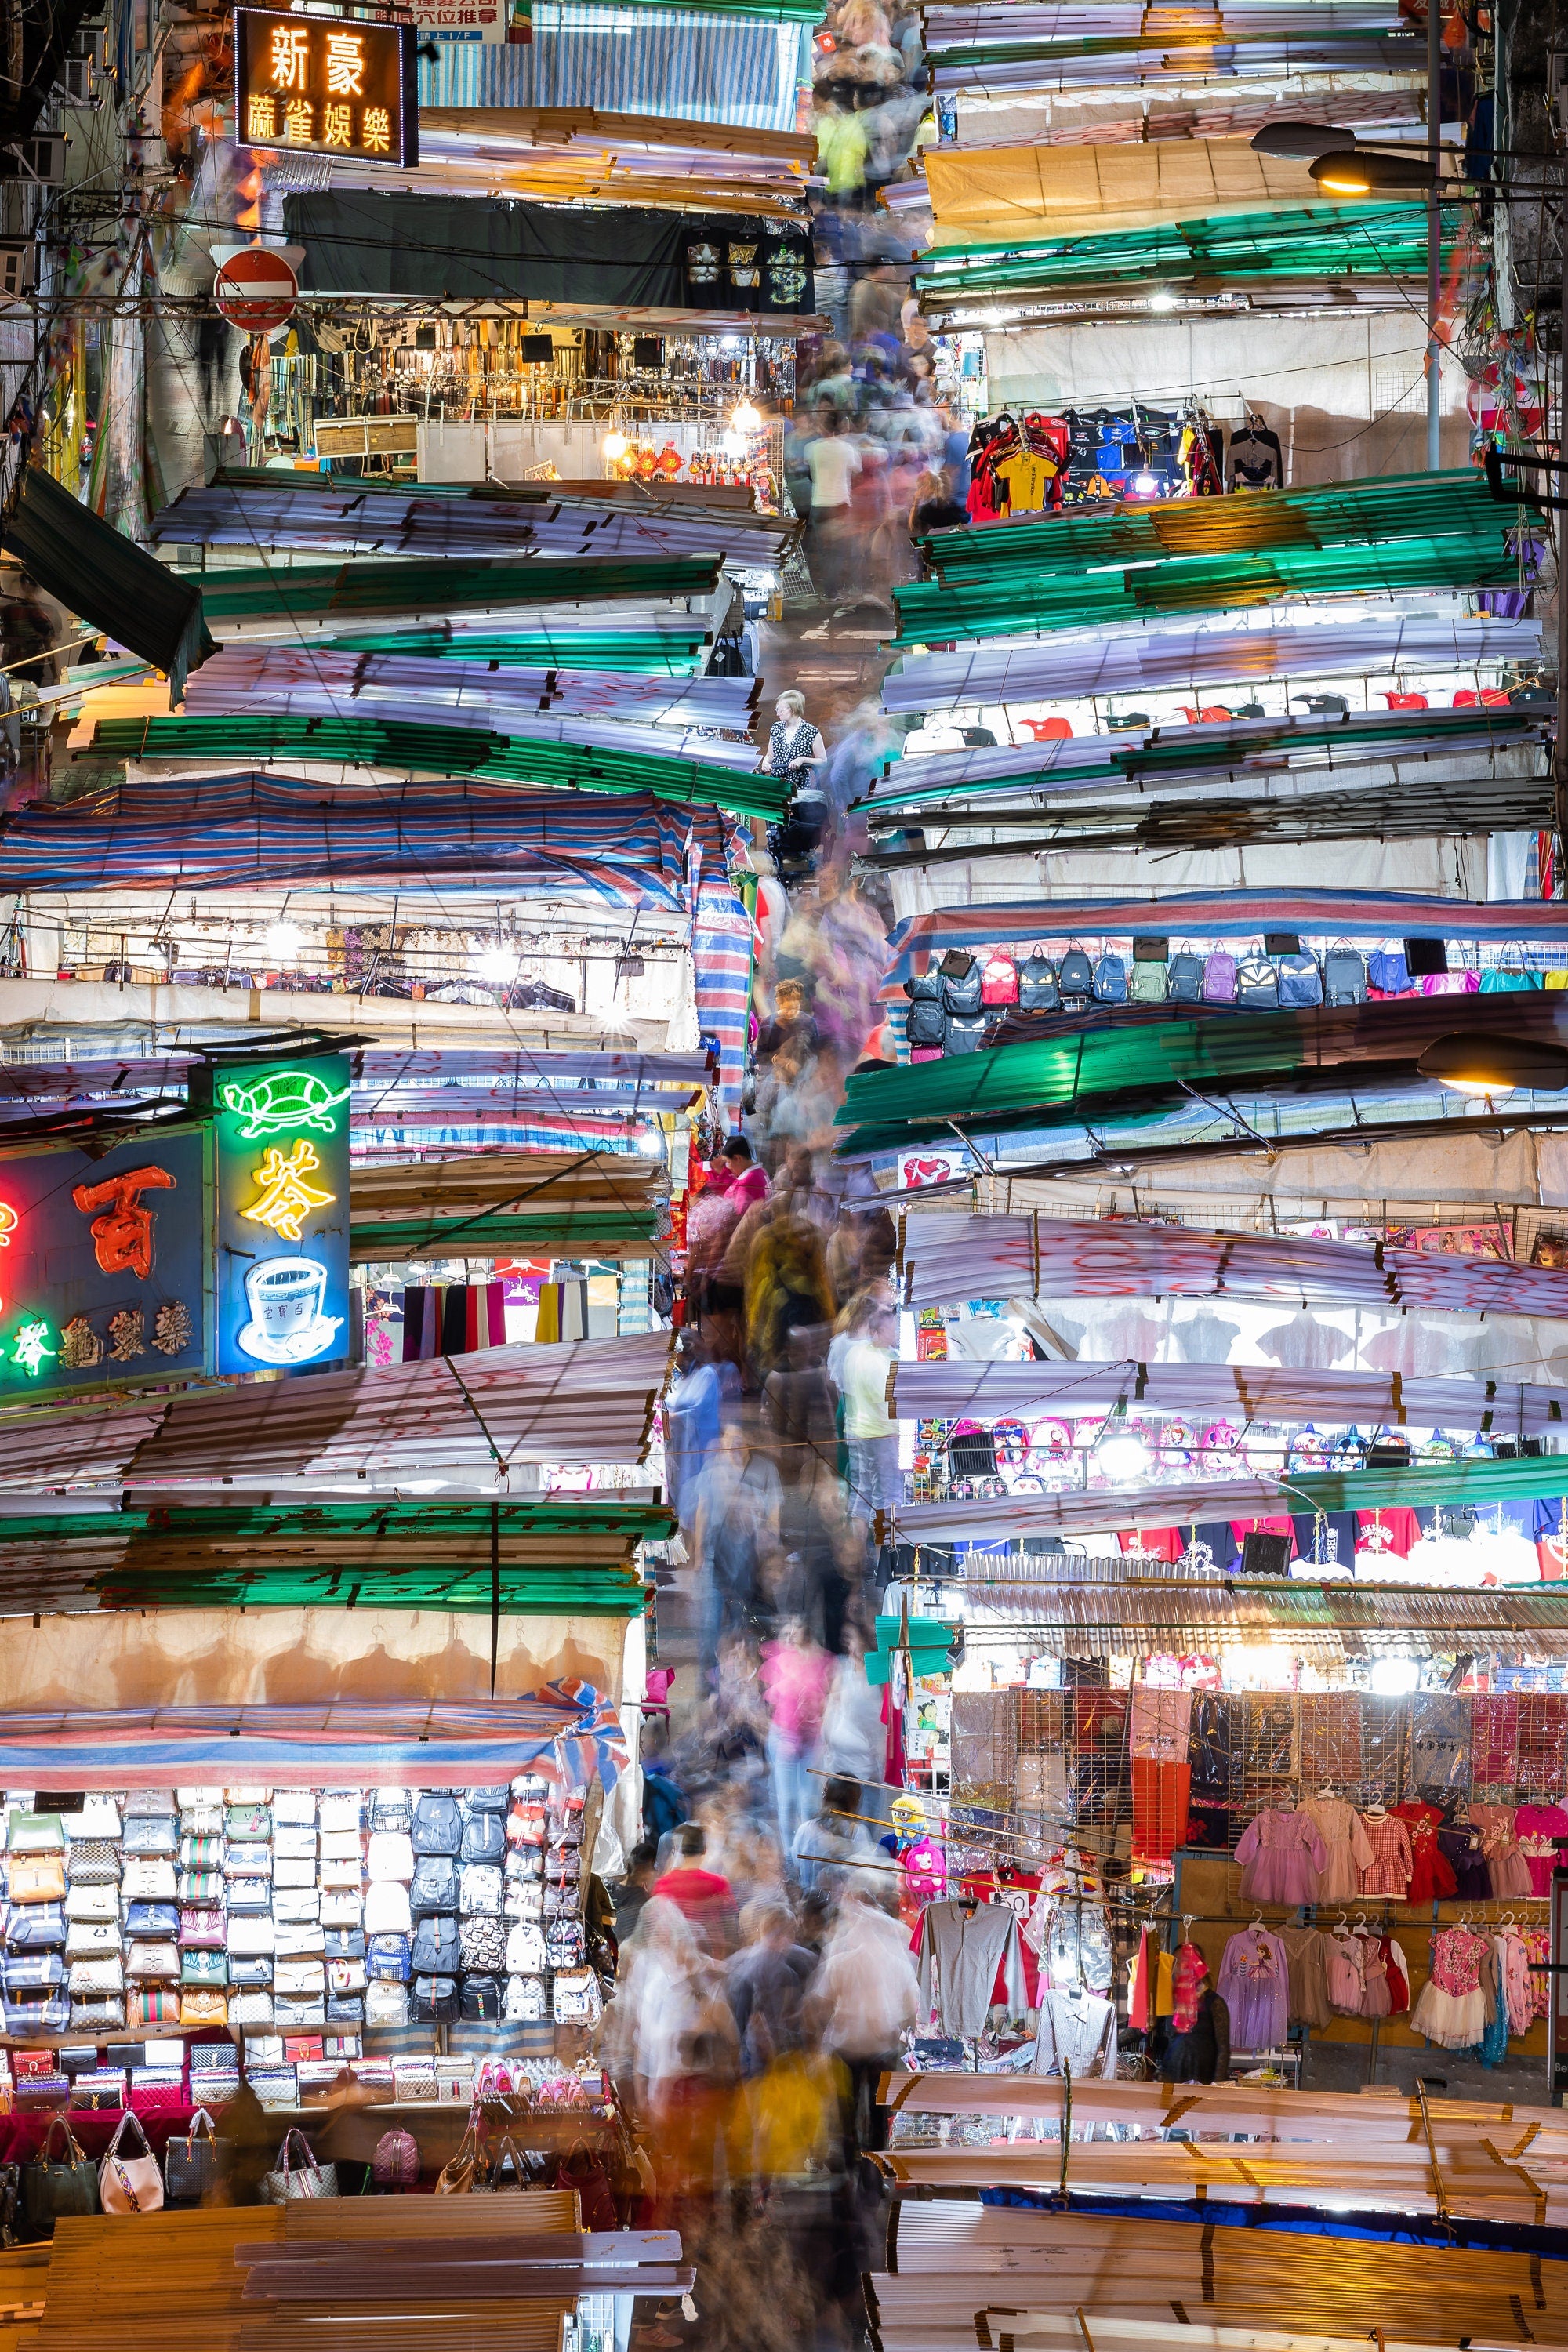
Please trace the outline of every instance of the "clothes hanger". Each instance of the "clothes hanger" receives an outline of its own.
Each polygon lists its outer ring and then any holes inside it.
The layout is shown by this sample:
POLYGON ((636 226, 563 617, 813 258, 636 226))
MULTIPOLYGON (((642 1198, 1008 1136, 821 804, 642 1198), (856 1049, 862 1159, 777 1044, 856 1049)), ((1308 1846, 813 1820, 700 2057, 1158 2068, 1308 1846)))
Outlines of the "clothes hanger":
POLYGON ((1258 1908, 1248 1924, 1247 1932, 1267 1932, 1267 1927, 1262 1912, 1258 1908))

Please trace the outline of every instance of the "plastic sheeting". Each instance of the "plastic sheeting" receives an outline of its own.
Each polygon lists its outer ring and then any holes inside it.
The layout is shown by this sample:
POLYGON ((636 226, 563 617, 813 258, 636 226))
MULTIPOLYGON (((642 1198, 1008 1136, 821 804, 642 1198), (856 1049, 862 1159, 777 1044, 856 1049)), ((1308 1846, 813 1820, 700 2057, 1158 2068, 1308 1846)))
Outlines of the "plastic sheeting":
POLYGON ((926 172, 938 233, 937 247, 1028 236, 1101 236, 1195 216, 1212 219, 1279 206, 1301 207, 1323 203, 1304 161, 1262 156, 1244 139, 1116 147, 997 149, 951 154, 940 145, 926 150, 926 172))

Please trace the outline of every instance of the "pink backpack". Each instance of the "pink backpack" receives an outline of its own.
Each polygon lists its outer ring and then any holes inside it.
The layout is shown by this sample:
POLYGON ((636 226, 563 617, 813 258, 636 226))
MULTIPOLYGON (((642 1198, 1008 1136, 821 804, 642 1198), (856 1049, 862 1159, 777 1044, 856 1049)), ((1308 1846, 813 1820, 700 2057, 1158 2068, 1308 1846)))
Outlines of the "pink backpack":
POLYGON ((1011 957, 998 951, 990 956, 984 966, 982 977, 982 1004, 987 1006, 1005 1006, 1016 1004, 1019 997, 1019 977, 1016 964, 1011 957))

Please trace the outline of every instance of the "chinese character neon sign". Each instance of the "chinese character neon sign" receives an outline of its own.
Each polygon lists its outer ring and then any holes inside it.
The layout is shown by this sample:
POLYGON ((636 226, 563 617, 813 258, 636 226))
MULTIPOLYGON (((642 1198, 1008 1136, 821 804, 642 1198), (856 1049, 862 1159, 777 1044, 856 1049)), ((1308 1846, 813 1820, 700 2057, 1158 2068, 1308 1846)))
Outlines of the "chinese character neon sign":
POLYGON ((235 10, 236 135, 249 142, 373 157, 409 167, 417 164, 417 110, 415 76, 416 32, 412 24, 362 22, 241 6, 235 10))
POLYGON ((106 1275, 130 1269, 143 1282, 152 1276, 154 1259, 153 1222, 152 1208, 142 1203, 141 1193, 150 1190, 174 1189, 175 1180, 166 1170, 155 1165, 123 1172, 95 1185, 79 1184, 72 1191, 73 1204, 84 1213, 101 1209, 90 1227, 96 1263, 106 1275))
POLYGON ((256 1201, 240 1210, 241 1216, 267 1226, 282 1237, 297 1243, 302 1239, 302 1220, 313 1210, 331 1206, 337 1197, 332 1192, 309 1184, 304 1178, 321 1167, 320 1156, 309 1139, 299 1138, 286 1156, 277 1146, 269 1146, 253 1178, 259 1191, 256 1201))

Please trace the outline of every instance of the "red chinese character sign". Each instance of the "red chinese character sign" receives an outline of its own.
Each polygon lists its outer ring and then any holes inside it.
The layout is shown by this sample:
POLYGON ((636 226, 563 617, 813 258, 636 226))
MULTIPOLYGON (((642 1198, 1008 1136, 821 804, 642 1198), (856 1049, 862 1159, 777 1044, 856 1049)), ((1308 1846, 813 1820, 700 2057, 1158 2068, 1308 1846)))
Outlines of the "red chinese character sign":
POLYGON ((209 1370, 207 1342, 211 1218, 208 1138, 199 1126, 143 1133, 93 1157, 75 1148, 39 1144, 0 1159, 0 1403, 43 1395, 154 1381, 209 1370))
POLYGON ((413 24, 379 23, 242 7, 235 9, 236 139, 249 147, 290 148, 410 166, 418 163, 416 56, 417 35, 413 24))

